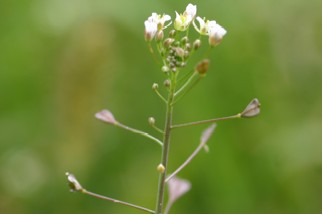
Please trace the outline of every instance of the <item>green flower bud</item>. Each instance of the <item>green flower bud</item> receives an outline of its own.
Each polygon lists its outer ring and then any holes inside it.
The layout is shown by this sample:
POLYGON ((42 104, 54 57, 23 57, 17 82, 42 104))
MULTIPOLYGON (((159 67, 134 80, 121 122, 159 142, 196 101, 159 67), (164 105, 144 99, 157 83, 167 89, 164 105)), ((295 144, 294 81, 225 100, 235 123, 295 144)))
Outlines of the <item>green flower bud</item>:
POLYGON ((171 83, 169 79, 166 79, 164 82, 164 86, 168 88, 170 87, 171 83))
POLYGON ((165 171, 165 167, 161 164, 160 163, 157 167, 157 171, 160 173, 164 173, 165 171))
POLYGON ((169 48, 171 45, 175 40, 172 38, 169 38, 165 39, 165 40, 163 44, 165 48, 169 48))
POLYGON ((152 86, 153 91, 154 90, 157 90, 158 88, 159 87, 157 83, 154 83, 152 86))
POLYGON ((161 30, 157 32, 156 36, 156 40, 159 41, 163 40, 164 36, 164 34, 162 30, 161 30))
POLYGON ((198 38, 197 40, 195 40, 193 44, 193 48, 196 50, 201 46, 201 42, 198 38))
POLYGON ((149 125, 153 126, 155 123, 155 118, 151 117, 149 117, 148 120, 149 125))
POLYGON ((174 38, 176 35, 176 30, 171 30, 169 33, 169 37, 174 38))
POLYGON ((170 70, 168 66, 164 65, 161 70, 165 73, 169 72, 169 70, 170 70))
POLYGON ((189 40, 187 36, 186 36, 182 38, 181 41, 181 42, 183 45, 187 43, 189 40))

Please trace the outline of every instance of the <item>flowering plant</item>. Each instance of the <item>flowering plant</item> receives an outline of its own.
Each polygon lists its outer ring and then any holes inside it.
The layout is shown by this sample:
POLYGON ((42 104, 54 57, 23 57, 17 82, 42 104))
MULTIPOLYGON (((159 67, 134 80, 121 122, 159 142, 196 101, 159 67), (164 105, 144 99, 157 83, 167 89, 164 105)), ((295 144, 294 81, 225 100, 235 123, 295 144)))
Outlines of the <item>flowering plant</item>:
POLYGON ((164 87, 169 91, 166 98, 159 91, 159 86, 156 82, 152 85, 152 89, 156 94, 166 105, 165 122, 163 129, 157 127, 155 123, 155 118, 150 117, 147 122, 155 129, 162 134, 163 138, 162 140, 149 134, 149 133, 132 128, 119 122, 109 110, 102 110, 95 115, 97 119, 109 124, 143 136, 152 140, 161 146, 161 160, 157 168, 159 175, 156 206, 155 210, 148 209, 143 207, 93 193, 83 188, 73 174, 66 173, 72 191, 76 191, 109 201, 136 208, 149 213, 168 213, 173 203, 190 189, 191 185, 188 180, 181 179, 176 176, 183 168, 187 166, 200 151, 202 149, 208 150, 207 143, 216 127, 215 122, 232 119, 245 118, 254 117, 260 113, 260 104, 257 99, 253 99, 242 112, 231 116, 178 124, 173 124, 173 111, 175 104, 189 92, 201 79, 205 77, 209 67, 209 59, 203 59, 191 70, 186 69, 187 63, 192 55, 199 50, 202 45, 202 36, 208 36, 208 44, 211 48, 220 44, 227 31, 214 20, 207 20, 196 15, 197 11, 196 5, 189 4, 186 9, 182 14, 176 13, 173 28, 166 34, 166 30, 172 23, 170 15, 153 13, 144 23, 145 28, 144 35, 149 47, 150 52, 154 55, 156 51, 160 56, 162 64, 161 70, 167 77, 164 83, 164 87), (201 124, 206 124, 211 122, 211 125, 201 134, 200 143, 194 151, 181 166, 171 173, 168 170, 168 157, 169 147, 171 143, 171 133, 174 129, 201 124), (193 25, 199 36, 193 40, 188 37, 190 28, 193 25), (165 191, 167 184, 169 196, 167 206, 164 205, 164 199, 165 191), (199 25, 196 24, 196 19, 199 25))

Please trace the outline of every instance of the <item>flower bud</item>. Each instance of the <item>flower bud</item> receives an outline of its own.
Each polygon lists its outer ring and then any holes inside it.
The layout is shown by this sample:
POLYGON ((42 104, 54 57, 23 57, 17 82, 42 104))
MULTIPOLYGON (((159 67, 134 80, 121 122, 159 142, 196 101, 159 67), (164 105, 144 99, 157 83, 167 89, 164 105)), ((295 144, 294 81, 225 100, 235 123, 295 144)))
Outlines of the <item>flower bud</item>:
POLYGON ((242 118, 248 118, 257 116, 260 112, 260 104, 257 98, 256 98, 252 100, 245 109, 240 115, 242 118))
POLYGON ((159 41, 163 40, 164 36, 164 34, 162 30, 161 30, 157 32, 156 36, 156 40, 159 41))
POLYGON ((169 70, 169 67, 164 65, 161 70, 163 70, 161 71, 165 73, 169 72, 170 68, 169 70))
POLYGON ((184 57, 185 53, 183 49, 178 47, 176 48, 175 49, 176 55, 182 58, 184 57))
POLYGON ((157 83, 154 83, 152 86, 153 91, 154 90, 157 90, 158 88, 159 87, 157 83))
POLYGON ((160 163, 157 167, 157 171, 160 173, 164 173, 165 171, 165 167, 161 164, 160 163))
POLYGON ((181 41, 182 44, 186 44, 189 40, 187 36, 186 36, 182 38, 181 41))
POLYGON ((165 39, 165 40, 163 44, 165 48, 167 48, 171 46, 171 45, 175 40, 172 38, 169 38, 165 39))
POLYGON ((168 88, 170 87, 171 83, 169 79, 166 79, 164 82, 164 86, 168 88))
POLYGON ((197 39, 198 40, 195 40, 193 44, 193 47, 196 51, 201 45, 201 40, 197 39))
POLYGON ((191 50, 191 44, 190 43, 186 43, 185 45, 185 49, 189 51, 191 50))
POLYGON ((176 35, 176 29, 175 31, 174 29, 169 32, 169 37, 174 38, 176 35))
POLYGON ((208 70, 209 64, 209 60, 207 59, 203 59, 205 60, 200 61, 196 67, 195 66, 195 71, 199 73, 201 76, 205 76, 205 75, 208 70))
POLYGON ((153 126, 155 123, 155 118, 151 117, 149 117, 148 120, 149 125, 153 126))

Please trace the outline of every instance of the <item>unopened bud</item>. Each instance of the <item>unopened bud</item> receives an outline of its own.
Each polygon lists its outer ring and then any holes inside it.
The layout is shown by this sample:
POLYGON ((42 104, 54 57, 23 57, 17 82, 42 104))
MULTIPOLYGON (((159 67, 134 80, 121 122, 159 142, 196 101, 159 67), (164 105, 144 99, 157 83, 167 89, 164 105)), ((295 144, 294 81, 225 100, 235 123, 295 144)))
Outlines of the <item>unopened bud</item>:
POLYGON ((160 173, 164 173, 165 171, 165 167, 161 164, 160 163, 157 167, 157 171, 160 173))
POLYGON ((205 60, 200 61, 196 67, 195 66, 195 71, 199 73, 202 76, 204 76, 208 70, 209 66, 209 60, 207 59, 203 59, 205 60))
POLYGON ((156 83, 155 82, 152 86, 153 91, 154 90, 157 90, 158 88, 158 84, 156 83))
POLYGON ((185 45, 185 49, 189 51, 191 50, 191 44, 190 43, 186 43, 185 45))
POLYGON ((185 53, 185 52, 182 48, 176 47, 178 48, 175 48, 176 55, 182 58, 184 57, 185 53))
POLYGON ((163 66, 162 69, 163 72, 166 73, 170 71, 168 70, 170 70, 168 66, 163 66))
POLYGON ((155 123, 155 118, 151 117, 149 117, 148 120, 149 125, 153 126, 155 123))
POLYGON ((201 46, 201 42, 198 38, 197 40, 195 40, 193 44, 193 48, 196 50, 201 46))
POLYGON ((163 40, 164 36, 164 34, 162 30, 161 30, 157 32, 156 36, 156 40, 159 41, 163 40))
POLYGON ((248 118, 257 116, 260 112, 260 104, 257 98, 256 98, 252 100, 245 109, 240 115, 240 116, 244 118, 248 118))
POLYGON ((169 37, 174 38, 176 35, 176 30, 171 30, 169 33, 169 37))
POLYGON ((187 36, 186 36, 182 38, 181 41, 181 42, 183 45, 187 43, 189 40, 187 36))
POLYGON ((164 82, 164 86, 168 88, 169 88, 171 83, 169 79, 166 79, 164 82))
POLYGON ((175 40, 172 38, 169 38, 165 39, 165 40, 163 44, 165 48, 171 47, 170 46, 175 40))

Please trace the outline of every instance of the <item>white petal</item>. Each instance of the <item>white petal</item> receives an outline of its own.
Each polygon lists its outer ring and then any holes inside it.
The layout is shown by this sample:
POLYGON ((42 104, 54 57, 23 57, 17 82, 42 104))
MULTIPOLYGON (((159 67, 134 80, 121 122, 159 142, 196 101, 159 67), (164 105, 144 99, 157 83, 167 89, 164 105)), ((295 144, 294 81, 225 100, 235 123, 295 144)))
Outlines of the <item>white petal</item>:
POLYGON ((188 4, 187 8, 186 6, 186 11, 184 12, 188 13, 186 14, 192 17, 192 20, 196 15, 197 9, 196 5, 188 4))
POLYGON ((169 15, 165 14, 162 18, 164 21, 165 22, 172 19, 171 18, 169 15))

